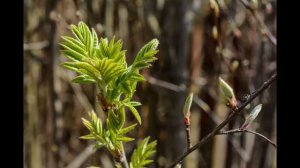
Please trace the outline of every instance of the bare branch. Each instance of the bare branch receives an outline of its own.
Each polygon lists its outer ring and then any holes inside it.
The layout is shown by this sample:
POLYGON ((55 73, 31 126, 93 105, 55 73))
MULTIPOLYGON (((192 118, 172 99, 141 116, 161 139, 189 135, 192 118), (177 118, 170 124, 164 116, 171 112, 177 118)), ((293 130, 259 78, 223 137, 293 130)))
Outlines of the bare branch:
POLYGON ((232 120, 249 104, 260 94, 266 89, 276 80, 277 76, 277 72, 275 72, 270 78, 270 79, 263 83, 263 85, 258 89, 252 93, 247 101, 243 102, 237 109, 233 110, 232 111, 226 119, 220 124, 210 133, 199 142, 187 151, 184 153, 169 166, 167 167, 171 168, 173 167, 187 156, 192 152, 202 146, 215 136, 215 135, 219 133, 220 130, 232 120))
POLYGON ((234 129, 232 130, 225 131, 221 131, 216 135, 223 135, 237 133, 241 133, 245 132, 254 134, 266 140, 272 145, 275 147, 273 148, 277 148, 277 145, 272 141, 263 135, 254 131, 245 129, 245 130, 238 129, 234 129))
POLYGON ((272 44, 276 47, 277 45, 277 40, 268 28, 262 19, 259 15, 256 9, 252 8, 252 6, 245 0, 239 0, 245 7, 245 8, 249 10, 254 17, 258 23, 261 29, 262 34, 266 35, 268 39, 271 43, 272 44))
POLYGON ((94 153, 93 148, 93 144, 90 145, 83 150, 68 166, 64 167, 66 168, 79 168, 84 162, 85 161, 94 153))
POLYGON ((47 41, 41 41, 41 42, 25 43, 24 42, 23 48, 25 51, 28 50, 40 50, 47 47, 48 45, 49 47, 49 42, 47 41))
MULTIPOLYGON (((146 76, 147 82, 151 83, 150 84, 158 86, 164 88, 177 92, 183 92, 188 93, 186 87, 184 86, 179 86, 172 83, 167 82, 153 77, 151 76, 146 76)), ((208 104, 206 103, 201 99, 198 96, 194 95, 193 102, 195 103, 203 110, 207 113, 211 110, 208 104)))

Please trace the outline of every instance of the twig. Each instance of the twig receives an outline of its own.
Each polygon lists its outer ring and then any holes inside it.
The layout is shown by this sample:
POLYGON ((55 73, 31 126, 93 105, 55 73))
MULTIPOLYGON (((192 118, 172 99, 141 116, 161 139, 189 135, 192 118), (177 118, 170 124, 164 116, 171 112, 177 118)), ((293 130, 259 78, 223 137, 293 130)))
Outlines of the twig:
POLYGON ((88 156, 91 156, 94 152, 93 148, 93 144, 92 144, 87 147, 74 159, 73 160, 69 165, 64 168, 79 168, 84 162, 85 161, 90 157, 88 156))
POLYGON ((122 143, 122 156, 123 154, 122 158, 123 156, 121 163, 122 168, 129 168, 129 167, 126 156, 125 151, 122 143))
POLYGON ((191 142, 191 136, 190 129, 190 125, 186 125, 186 129, 187 139, 187 150, 192 147, 191 142))
POLYGON ((28 50, 40 50, 47 47, 48 45, 49 47, 49 42, 47 41, 41 41, 41 42, 25 43, 23 44, 23 48, 25 51, 28 50))
POLYGON ((219 131, 240 113, 246 106, 252 102, 254 98, 255 98, 266 89, 274 82, 277 77, 277 72, 275 72, 270 78, 268 81, 264 82, 262 86, 251 94, 248 100, 242 103, 236 110, 232 110, 232 111, 226 119, 220 124, 210 133, 206 136, 199 142, 187 151, 184 153, 169 166, 167 167, 171 168, 173 167, 191 153, 203 145, 216 135, 219 131))
POLYGON ((277 39, 273 36, 271 32, 266 25, 262 19, 258 14, 256 9, 252 8, 252 6, 245 0, 239 0, 245 7, 245 8, 249 10, 259 24, 261 28, 261 32, 265 35, 266 35, 268 39, 271 43, 272 44, 276 47, 277 45, 277 39))
MULTIPOLYGON (((147 77, 146 77, 148 82, 153 85, 154 85, 167 89, 177 92, 187 92, 186 90, 182 90, 182 87, 176 85, 159 79, 154 78, 154 77, 149 76, 147 77)), ((220 123, 220 120, 217 115, 214 114, 216 113, 211 112, 211 110, 207 103, 206 103, 196 95, 194 95, 193 100, 193 102, 197 105, 210 117, 212 121, 216 124, 220 123)), ((228 141, 232 144, 233 144, 235 150, 243 160, 247 161, 247 158, 249 158, 249 156, 246 156, 246 153, 244 149, 236 144, 237 143, 234 143, 233 139, 228 139, 228 141)))
POLYGON ((182 92, 186 90, 186 87, 184 86, 179 86, 165 81, 149 76, 146 77, 146 78, 149 83, 155 85, 165 88, 166 88, 173 91, 178 92, 182 92))
MULTIPOLYGON (((183 92, 188 93, 188 92, 185 86, 179 86, 172 83, 167 82, 153 77, 151 76, 147 76, 146 78, 149 83, 153 85, 159 86, 163 88, 177 92, 183 92)), ((194 95, 193 102, 195 103, 203 110, 207 113, 211 110, 208 104, 206 103, 201 99, 198 96, 194 95)))
MULTIPOLYGON (((89 101, 87 97, 83 92, 80 86, 76 84, 72 83, 74 82, 69 82, 69 83, 71 86, 78 100, 81 104, 84 109, 86 110, 83 110, 87 112, 93 109, 93 106, 89 101)), ((71 81, 72 78, 69 73, 64 72, 66 71, 60 71, 62 72, 57 74, 62 78, 62 79, 67 81, 71 81)))
POLYGON ((241 133, 245 132, 254 134, 266 140, 272 145, 275 147, 273 148, 277 148, 277 145, 272 141, 263 135, 254 131, 245 129, 246 130, 236 129, 232 129, 234 130, 223 131, 219 131, 218 135, 230 134, 237 133, 241 133))

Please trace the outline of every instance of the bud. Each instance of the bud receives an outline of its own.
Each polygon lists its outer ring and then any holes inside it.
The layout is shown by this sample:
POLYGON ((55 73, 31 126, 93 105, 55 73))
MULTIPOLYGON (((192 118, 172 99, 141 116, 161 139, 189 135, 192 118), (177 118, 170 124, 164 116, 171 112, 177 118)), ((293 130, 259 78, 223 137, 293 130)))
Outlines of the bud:
POLYGON ((219 17, 220 13, 219 7, 216 1, 217 0, 210 0, 210 6, 212 10, 213 10, 216 17, 219 17))
POLYGON ((244 123, 240 128, 242 130, 243 130, 249 127, 249 126, 255 119, 258 115, 262 108, 262 104, 260 104, 255 107, 253 109, 250 113, 250 114, 244 123))
POLYGON ((213 39, 217 40, 218 38, 218 31, 216 26, 215 24, 212 28, 212 33, 213 39))
POLYGON ((185 102, 183 110, 184 115, 185 119, 184 123, 186 124, 184 125, 190 125, 190 110, 193 98, 193 93, 191 92, 188 96, 185 102))
POLYGON ((266 10, 267 14, 272 14, 273 10, 273 8, 271 4, 272 3, 267 3, 266 6, 266 10))
POLYGON ((185 102, 183 112, 185 117, 189 117, 190 113, 190 110, 193 98, 193 92, 191 92, 188 96, 185 102))
POLYGON ((239 62, 236 60, 232 62, 230 67, 233 72, 239 67, 239 62))
POLYGON ((220 77, 219 78, 219 86, 222 93, 226 100, 226 105, 232 109, 234 110, 237 106, 237 102, 232 88, 220 77))
POLYGON ((250 3, 250 4, 253 10, 254 8, 254 10, 258 9, 258 1, 256 0, 251 0, 250 3))

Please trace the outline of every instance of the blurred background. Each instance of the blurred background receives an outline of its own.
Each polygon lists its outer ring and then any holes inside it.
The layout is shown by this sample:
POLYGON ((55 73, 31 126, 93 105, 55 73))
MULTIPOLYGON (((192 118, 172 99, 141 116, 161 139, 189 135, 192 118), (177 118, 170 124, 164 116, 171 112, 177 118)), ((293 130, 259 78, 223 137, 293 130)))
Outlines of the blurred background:
MULTIPOLYGON (((276 46, 268 39, 262 26, 266 26, 275 37, 276 35, 276 0, 245 0, 251 8, 256 10, 259 17, 265 25, 261 25, 253 13, 243 5, 242 0, 82 0, 24 0, 24 152, 24 168, 68 168, 87 167, 92 165, 108 168, 113 167, 113 161, 108 152, 103 148, 93 151, 91 147, 92 142, 78 139, 88 132, 81 122, 81 117, 87 117, 90 110, 100 108, 96 106, 95 93, 95 87, 91 85, 80 85, 69 82, 76 75, 72 72, 62 68, 61 63, 66 59, 60 54, 58 44, 61 40, 61 35, 71 35, 70 25, 83 21, 95 29, 100 37, 123 39, 123 49, 127 50, 127 59, 130 63, 141 47, 153 38, 160 40, 158 59, 150 69, 143 72, 148 81, 139 84, 134 99, 140 101, 143 105, 138 109, 142 118, 143 124, 135 129, 130 135, 136 137, 135 141, 125 144, 126 152, 129 158, 138 141, 149 135, 158 141, 157 152, 154 157, 155 161, 150 167, 164 167, 172 162, 186 150, 186 138, 184 120, 182 109, 188 92, 194 92, 194 101, 191 112, 191 124, 192 144, 194 144, 207 134, 228 115, 229 110, 220 99, 218 85, 218 76, 226 80, 234 89, 237 99, 241 101, 269 78, 276 69, 276 46)), ((276 168, 276 149, 264 140, 251 134, 219 135, 186 158, 183 167, 194 168, 276 168)), ((262 134, 276 142, 276 85, 275 83, 251 103, 242 114, 229 124, 225 129, 231 129, 238 128, 244 121, 250 109, 260 103, 264 104, 262 110, 250 128, 262 134)), ((135 122, 133 116, 128 114, 129 122, 135 122)))

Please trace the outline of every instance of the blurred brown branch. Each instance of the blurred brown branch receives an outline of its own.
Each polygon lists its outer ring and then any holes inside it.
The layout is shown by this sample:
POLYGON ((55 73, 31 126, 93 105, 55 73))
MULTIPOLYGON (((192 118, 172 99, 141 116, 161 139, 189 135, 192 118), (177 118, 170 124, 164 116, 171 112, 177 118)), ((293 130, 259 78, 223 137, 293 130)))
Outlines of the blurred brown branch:
POLYGON ((273 46, 276 47, 277 45, 277 40, 268 28, 262 19, 259 15, 256 9, 255 9, 245 0, 239 0, 245 7, 245 8, 249 10, 254 17, 258 23, 261 29, 262 34, 266 36, 273 46))
POLYGON ((47 41, 41 41, 41 42, 25 43, 23 44, 23 48, 25 51, 28 50, 40 50, 47 47, 48 45, 49 47, 49 42, 47 41))
POLYGON ((94 145, 92 144, 87 147, 76 157, 75 158, 69 165, 64 168, 78 168, 91 156, 94 152, 93 147, 94 145))

